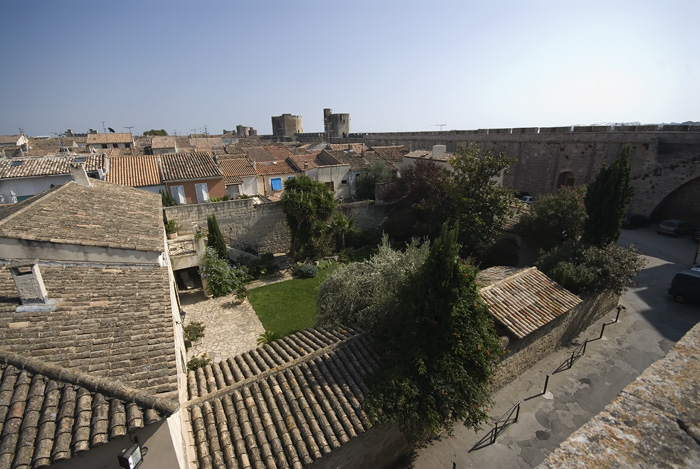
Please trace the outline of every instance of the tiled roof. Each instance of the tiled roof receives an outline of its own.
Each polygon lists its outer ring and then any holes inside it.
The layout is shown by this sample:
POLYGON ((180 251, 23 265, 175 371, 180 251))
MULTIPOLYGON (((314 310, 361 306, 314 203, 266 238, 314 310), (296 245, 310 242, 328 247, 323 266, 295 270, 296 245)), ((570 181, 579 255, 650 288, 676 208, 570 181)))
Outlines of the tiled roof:
POLYGON ((96 144, 103 144, 126 143, 130 143, 134 140, 132 134, 128 133, 98 133, 94 134, 89 134, 87 138, 87 145, 96 144))
POLYGON ((91 187, 82 186, 71 181, 55 188, 0 210, 0 237, 68 244, 73 244, 161 252, 165 251, 162 231, 161 198, 159 194, 96 180, 90 178, 91 187))
POLYGON ((83 162, 87 172, 93 172, 104 167, 104 158, 102 153, 88 153, 80 155, 41 157, 15 158, 8 160, 0 160, 0 178, 39 177, 37 176, 66 175, 70 174, 70 164, 73 162, 83 162))
POLYGON ((263 162, 256 162, 255 168, 256 174, 261 175, 269 175, 292 174, 298 172, 286 162, 288 161, 281 160, 283 161, 263 162))
POLYGON ((361 153, 350 152, 343 150, 324 150, 319 156, 324 159, 329 155, 342 164, 348 164, 352 170, 357 171, 367 169, 368 164, 368 160, 362 157, 361 153))
POLYGON ((372 149, 380 157, 394 165, 401 165, 402 161, 404 155, 408 153, 408 149, 402 145, 396 146, 373 146, 372 149))
POLYGON ((224 174, 225 182, 228 184, 238 184, 242 183, 241 176, 255 176, 256 172, 252 165, 252 163, 245 158, 230 158, 228 159, 221 159, 220 161, 222 173, 224 174))
POLYGON ((446 153, 438 155, 437 157, 433 158, 431 150, 416 150, 405 154, 404 156, 410 158, 417 158, 429 160, 440 161, 446 162, 450 158, 455 155, 451 153, 446 153))
POLYGON ((292 155, 292 152, 284 146, 265 146, 264 149, 265 150, 279 160, 283 160, 292 155))
POLYGON ((332 164, 326 161, 319 157, 320 151, 315 153, 310 153, 293 155, 288 157, 287 160, 297 171, 302 171, 305 169, 310 169, 315 168, 321 166, 326 166, 332 164), (305 162, 307 164, 305 167, 305 162))
POLYGON ((151 138, 151 146, 153 149, 174 148, 176 147, 176 141, 174 136, 155 136, 151 138))
POLYGON ((195 152, 193 153, 179 153, 159 155, 161 159, 161 165, 164 181, 176 181, 200 179, 223 178, 222 172, 209 153, 203 152, 195 152))
POLYGON ((328 146, 330 150, 349 150, 353 151, 359 155, 360 155, 364 149, 365 151, 369 149, 364 143, 356 143, 344 144, 329 144, 328 146))
POLYGON ((77 370, 152 394, 173 392, 177 390, 177 377, 174 333, 167 267, 145 267, 76 265, 40 262, 39 267, 49 298, 58 301, 53 312, 16 311, 21 301, 7 264, 0 265, 0 349, 73 370, 77 370))
POLYGON ((270 162, 279 160, 276 156, 269 152, 263 147, 251 147, 246 150, 246 156, 249 160, 259 162, 270 162))
POLYGON ((106 176, 105 180, 112 183, 133 187, 152 186, 161 185, 161 180, 158 165, 158 156, 154 155, 140 155, 136 156, 126 156, 110 158, 110 171, 106 176))
POLYGON ((15 145, 20 138, 22 136, 18 134, 19 135, 0 135, 0 144, 5 144, 3 145, 10 144, 15 145))
POLYGON ((16 354, 0 351, 0 467, 7 468, 28 467, 37 468, 68 459, 73 456, 169 416, 177 409, 177 403, 169 400, 163 400, 117 384, 110 380, 95 377, 76 370, 68 369, 26 358, 16 354))
POLYGON ((487 305, 494 318, 518 338, 522 338, 553 320, 582 302, 580 298, 565 289, 534 267, 517 270, 512 268, 494 267, 480 272, 479 277, 480 281, 493 282, 480 289, 480 296, 487 305))
POLYGON ((368 429, 370 425, 362 407, 368 390, 366 378, 379 367, 366 334, 352 329, 333 331, 310 329, 289 336, 236 357, 188 374, 190 400, 187 404, 194 435, 199 468, 240 467, 274 468, 307 466, 368 429))
POLYGON ((195 151, 200 150, 219 149, 224 147, 223 140, 219 137, 190 137, 188 143, 189 147, 192 147, 196 149, 195 151))

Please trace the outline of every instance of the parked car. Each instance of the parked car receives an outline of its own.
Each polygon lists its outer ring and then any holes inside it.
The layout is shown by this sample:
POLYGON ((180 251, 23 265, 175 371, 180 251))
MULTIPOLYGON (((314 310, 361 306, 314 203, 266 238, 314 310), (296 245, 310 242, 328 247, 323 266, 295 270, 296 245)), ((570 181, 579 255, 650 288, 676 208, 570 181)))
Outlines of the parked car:
POLYGON ((674 277, 668 292, 677 302, 682 303, 687 301, 696 302, 700 302, 700 272, 693 269, 686 269, 677 273, 674 277))
POLYGON ((637 214, 624 214, 622 218, 622 222, 621 227, 627 229, 633 229, 648 226, 650 222, 647 218, 641 215, 637 214))
POLYGON ((531 196, 527 195, 528 196, 523 196, 519 198, 522 201, 528 204, 528 205, 535 201, 535 196, 531 196))
POLYGON ((660 223, 657 229, 657 233, 662 234, 666 234, 671 235, 675 237, 694 233, 697 229, 690 223, 682 220, 674 219, 669 220, 665 220, 660 223))

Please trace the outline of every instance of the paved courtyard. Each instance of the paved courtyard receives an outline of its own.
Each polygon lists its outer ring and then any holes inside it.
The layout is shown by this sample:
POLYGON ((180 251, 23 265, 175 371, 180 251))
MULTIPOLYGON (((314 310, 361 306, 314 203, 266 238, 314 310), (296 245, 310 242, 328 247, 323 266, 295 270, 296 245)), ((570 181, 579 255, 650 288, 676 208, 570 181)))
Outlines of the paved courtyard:
MULTIPOLYGON (((204 336, 199 343, 188 350, 188 359, 205 354, 215 362, 243 353, 257 347, 257 339, 264 331, 263 326, 248 299, 241 301, 236 299, 234 294, 223 297, 207 299, 201 289, 188 291, 180 292, 181 307, 186 313, 184 326, 196 321, 202 322, 205 327, 204 336)), ((291 279, 291 275, 287 274, 270 279, 252 282, 247 286, 248 290, 265 285, 291 279)))

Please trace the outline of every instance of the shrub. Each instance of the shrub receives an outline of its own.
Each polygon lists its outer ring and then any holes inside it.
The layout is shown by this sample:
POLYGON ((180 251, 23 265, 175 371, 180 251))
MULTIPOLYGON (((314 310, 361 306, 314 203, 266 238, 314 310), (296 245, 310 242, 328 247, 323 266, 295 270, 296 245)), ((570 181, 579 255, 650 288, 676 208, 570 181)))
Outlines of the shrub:
POLYGON ((303 264, 296 264, 293 268, 293 275, 302 278, 312 278, 316 277, 318 270, 316 266, 312 264, 305 263, 303 264))
POLYGON ((202 322, 194 321, 188 325, 183 328, 183 335, 184 339, 191 342, 194 342, 205 336, 204 334, 205 327, 202 322))
POLYGON ((619 294, 623 292, 631 280, 644 266, 646 261, 639 255, 634 247, 626 247, 610 244, 603 247, 589 246, 569 242, 544 254, 537 263, 537 267, 547 275, 565 288, 576 294, 609 291, 619 294))
POLYGON ((228 259, 228 250, 227 250, 224 238, 215 215, 211 215, 207 217, 208 233, 207 246, 213 248, 218 256, 223 259, 228 259))
POLYGON ((257 343, 259 345, 261 345, 269 344, 278 339, 277 338, 276 335, 271 331, 268 330, 258 336, 257 343))
POLYGON ((166 233, 172 234, 170 233, 176 233, 180 228, 180 226, 176 220, 172 219, 173 220, 169 220, 165 223, 165 227, 166 233))
POLYGON ((209 282, 209 286, 214 296, 218 297, 227 295, 234 292, 238 298, 245 297, 245 283, 250 279, 246 268, 242 266, 233 266, 226 260, 220 258, 212 248, 207 247, 205 253, 204 264, 200 269, 201 275, 209 282))
POLYGON ((206 353, 205 353, 199 357, 193 357, 188 361, 187 365, 187 369, 191 371, 195 371, 196 369, 204 367, 211 364, 212 360, 208 358, 206 353))

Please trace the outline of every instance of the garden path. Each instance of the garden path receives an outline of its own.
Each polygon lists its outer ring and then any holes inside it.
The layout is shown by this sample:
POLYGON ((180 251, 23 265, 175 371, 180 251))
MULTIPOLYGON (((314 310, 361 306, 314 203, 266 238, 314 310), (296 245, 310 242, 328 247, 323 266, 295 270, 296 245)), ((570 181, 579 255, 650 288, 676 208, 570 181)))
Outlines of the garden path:
MULTIPOLYGON (((264 328, 248 299, 241 301, 236 299, 234 294, 216 298, 207 298, 201 289, 180 292, 181 307, 186 313, 184 326, 196 321, 202 322, 205 327, 204 336, 200 342, 188 349, 187 360, 206 353, 208 358, 216 362, 238 355, 257 347, 257 338, 264 332, 264 328)), ((286 273, 270 278, 254 281, 247 285, 247 290, 270 284, 288 280, 292 278, 291 274, 286 273)))

